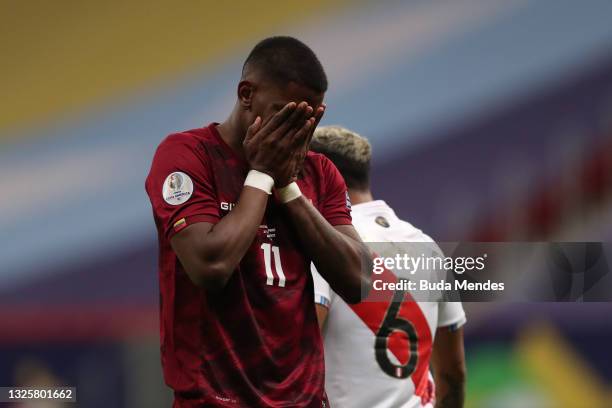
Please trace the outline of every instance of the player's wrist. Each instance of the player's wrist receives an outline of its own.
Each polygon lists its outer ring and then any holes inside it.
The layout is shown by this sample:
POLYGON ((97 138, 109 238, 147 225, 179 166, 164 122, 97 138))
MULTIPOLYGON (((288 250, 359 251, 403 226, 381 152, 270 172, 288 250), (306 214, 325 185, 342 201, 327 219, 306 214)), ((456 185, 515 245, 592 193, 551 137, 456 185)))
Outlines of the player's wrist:
POLYGON ((284 187, 275 189, 275 195, 279 201, 283 204, 289 203, 303 195, 297 183, 294 181, 284 187))
POLYGON ((274 179, 269 175, 261 171, 251 169, 248 173, 243 186, 248 186, 259 189, 265 192, 269 195, 272 193, 272 189, 274 186, 274 179))

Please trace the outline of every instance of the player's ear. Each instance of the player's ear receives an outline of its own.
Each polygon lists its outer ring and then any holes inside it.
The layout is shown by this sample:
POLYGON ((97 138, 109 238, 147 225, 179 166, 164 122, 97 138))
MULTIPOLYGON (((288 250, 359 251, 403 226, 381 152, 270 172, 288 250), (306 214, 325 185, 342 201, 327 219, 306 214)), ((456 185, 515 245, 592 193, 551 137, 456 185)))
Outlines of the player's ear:
POLYGON ((244 80, 238 84, 237 95, 240 105, 247 110, 250 110, 252 103, 253 96, 254 90, 254 84, 248 81, 244 80))

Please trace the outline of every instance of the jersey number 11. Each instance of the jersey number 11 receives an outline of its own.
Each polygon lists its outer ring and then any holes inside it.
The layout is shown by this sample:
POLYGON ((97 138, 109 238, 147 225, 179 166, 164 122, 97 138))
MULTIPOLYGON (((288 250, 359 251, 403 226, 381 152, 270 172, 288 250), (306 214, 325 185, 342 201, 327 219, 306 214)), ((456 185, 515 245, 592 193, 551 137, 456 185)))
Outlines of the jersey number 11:
POLYGON ((270 243, 264 243, 260 246, 263 251, 265 268, 267 279, 266 284, 273 286, 275 278, 274 274, 272 270, 272 258, 271 253, 274 257, 274 263, 276 274, 278 277, 278 287, 285 287, 286 279, 282 268, 280 256, 280 252, 279 247, 271 245, 270 243))

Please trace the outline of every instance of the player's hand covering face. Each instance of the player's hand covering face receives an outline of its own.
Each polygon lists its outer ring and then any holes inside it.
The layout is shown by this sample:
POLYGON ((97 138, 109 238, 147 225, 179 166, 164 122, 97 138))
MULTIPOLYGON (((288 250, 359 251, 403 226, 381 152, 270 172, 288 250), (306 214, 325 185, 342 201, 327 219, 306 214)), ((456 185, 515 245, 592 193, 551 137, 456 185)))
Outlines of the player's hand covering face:
POLYGON ((315 113, 312 108, 307 102, 303 101, 299 103, 289 102, 279 111, 275 113, 262 125, 262 119, 258 116, 248 130, 243 144, 246 157, 252 169, 264 172, 274 177, 276 187, 282 187, 290 183, 295 177, 303 164, 314 129, 324 112, 324 107, 319 107, 315 113))
POLYGON ((282 86, 259 75, 253 74, 249 80, 242 82, 239 88, 239 94, 253 121, 247 131, 243 145, 247 160, 252 168, 270 174, 275 180, 276 187, 282 187, 290 183, 300 171, 308 150, 313 133, 325 110, 323 102, 324 93, 320 93, 294 82, 282 86))
POLYGON ((322 103, 321 105, 317 107, 315 111, 313 116, 314 122, 310 129, 307 139, 300 153, 300 155, 296 156, 296 162, 295 160, 292 176, 293 178, 297 178, 298 175, 302 168, 306 155, 310 148, 310 143, 314 134, 314 132, 319 123, 322 118, 325 111, 326 105, 322 103))

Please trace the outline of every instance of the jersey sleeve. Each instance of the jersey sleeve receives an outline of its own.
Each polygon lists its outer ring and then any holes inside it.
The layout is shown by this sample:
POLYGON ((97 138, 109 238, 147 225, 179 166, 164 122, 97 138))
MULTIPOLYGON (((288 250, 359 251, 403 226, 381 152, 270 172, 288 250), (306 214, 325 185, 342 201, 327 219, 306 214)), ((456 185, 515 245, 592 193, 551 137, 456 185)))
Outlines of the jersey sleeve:
POLYGON ((310 265, 312 277, 313 277, 315 303, 329 308, 331 304, 332 299, 332 295, 330 286, 327 282, 318 272, 316 268, 312 262, 310 265))
POLYGON ((462 306, 461 302, 440 302, 438 309, 438 322, 437 327, 448 327, 452 330, 456 330, 462 326, 466 323, 466 316, 462 306))
MULTIPOLYGON (((466 316, 461 302, 453 301, 440 301, 438 304, 438 318, 437 327, 447 327, 452 331, 458 329, 466 323, 466 316)), ((421 232, 425 242, 430 242, 433 246, 434 252, 443 257, 443 251, 435 242, 432 238, 421 232)), ((450 299, 454 299, 457 295, 455 291, 445 292, 443 298, 450 299)), ((438 278, 444 278, 443 274, 438 278)))
POLYGON ((344 180, 340 173, 333 163, 321 154, 322 162, 322 168, 324 176, 324 188, 322 205, 320 206, 323 217, 332 225, 343 225, 352 224, 350 209, 351 206, 347 188, 344 180))
POLYGON ((157 149, 146 184, 146 189, 152 205, 155 218, 159 228, 167 239, 191 224, 202 222, 216 223, 220 220, 220 215, 212 175, 209 169, 204 150, 188 142, 180 135, 170 135, 157 149))

